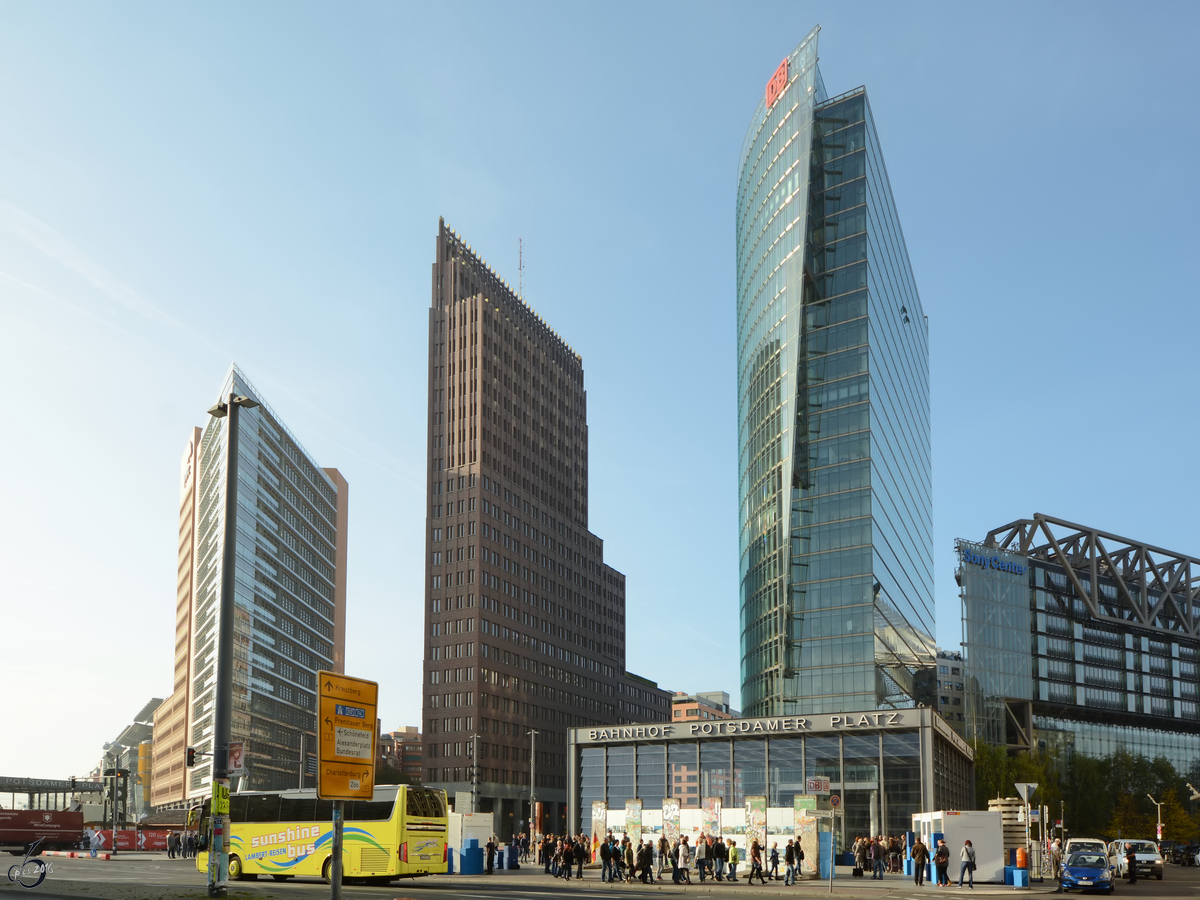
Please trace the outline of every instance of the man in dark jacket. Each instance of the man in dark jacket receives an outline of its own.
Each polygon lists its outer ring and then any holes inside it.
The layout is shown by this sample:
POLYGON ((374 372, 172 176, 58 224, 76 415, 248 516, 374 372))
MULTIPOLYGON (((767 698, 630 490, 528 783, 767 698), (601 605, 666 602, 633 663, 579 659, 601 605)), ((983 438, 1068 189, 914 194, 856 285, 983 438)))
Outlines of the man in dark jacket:
POLYGON ((922 886, 925 878, 926 867, 929 861, 929 853, 928 849, 918 837, 915 842, 911 851, 911 855, 914 865, 914 881, 917 886, 922 886))
POLYGON ((602 864, 601 882, 609 882, 612 880, 612 852, 610 844, 606 839, 600 843, 599 853, 602 864))

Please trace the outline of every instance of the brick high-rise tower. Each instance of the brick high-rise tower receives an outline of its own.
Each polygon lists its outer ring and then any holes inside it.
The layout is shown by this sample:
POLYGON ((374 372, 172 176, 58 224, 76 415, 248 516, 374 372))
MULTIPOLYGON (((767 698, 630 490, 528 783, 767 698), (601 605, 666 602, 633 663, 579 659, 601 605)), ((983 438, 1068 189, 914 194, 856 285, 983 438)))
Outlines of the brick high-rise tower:
POLYGON ((451 792, 472 790, 473 767, 478 767, 478 810, 495 812, 498 835, 529 829, 531 731, 536 731, 536 797, 544 809, 543 829, 560 834, 566 823, 566 728, 573 726, 666 720, 671 694, 625 670, 626 593, 624 576, 604 563, 603 542, 588 530, 588 477, 586 397, 582 359, 455 233, 439 222, 429 318, 429 395, 423 728, 426 743, 425 780, 451 792))

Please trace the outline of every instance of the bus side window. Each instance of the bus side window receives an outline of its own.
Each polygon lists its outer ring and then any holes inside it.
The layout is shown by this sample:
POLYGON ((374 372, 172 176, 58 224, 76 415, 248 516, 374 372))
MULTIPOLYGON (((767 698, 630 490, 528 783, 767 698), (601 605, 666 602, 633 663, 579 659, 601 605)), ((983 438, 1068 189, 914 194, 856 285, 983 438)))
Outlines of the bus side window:
POLYGON ((312 797, 305 797, 295 798, 281 797, 279 807, 279 822, 298 822, 313 821, 317 820, 316 811, 316 799, 312 797))
POLYGON ((355 801, 347 801, 345 805, 345 817, 347 821, 367 821, 376 820, 385 821, 391 818, 394 804, 392 800, 374 801, 359 800, 355 801))
POLYGON ((261 823, 281 821, 280 812, 280 798, 276 793, 258 796, 250 796, 246 797, 247 802, 244 814, 245 818, 240 821, 246 822, 261 823))

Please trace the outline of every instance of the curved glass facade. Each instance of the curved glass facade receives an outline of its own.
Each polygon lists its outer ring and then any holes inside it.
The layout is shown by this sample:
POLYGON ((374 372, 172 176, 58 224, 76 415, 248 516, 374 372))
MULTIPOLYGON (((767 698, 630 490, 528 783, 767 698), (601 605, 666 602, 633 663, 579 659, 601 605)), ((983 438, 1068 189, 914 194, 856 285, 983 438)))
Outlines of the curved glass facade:
POLYGON ((827 99, 817 63, 817 30, 813 30, 778 69, 756 111, 741 151, 737 205, 738 410, 742 704, 747 716, 913 705, 913 672, 933 663, 933 578, 927 327, 908 259, 864 90, 827 99))

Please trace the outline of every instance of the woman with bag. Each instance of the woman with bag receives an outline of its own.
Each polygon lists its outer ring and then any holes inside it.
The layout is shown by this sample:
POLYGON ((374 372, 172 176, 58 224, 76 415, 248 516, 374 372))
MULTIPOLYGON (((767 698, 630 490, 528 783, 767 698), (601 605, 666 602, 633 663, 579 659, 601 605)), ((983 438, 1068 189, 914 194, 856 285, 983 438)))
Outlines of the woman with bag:
POLYGON ((967 839, 960 853, 960 875, 958 887, 962 887, 964 874, 967 875, 969 882, 968 886, 973 890, 973 873, 976 867, 975 852, 971 841, 967 839))

